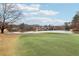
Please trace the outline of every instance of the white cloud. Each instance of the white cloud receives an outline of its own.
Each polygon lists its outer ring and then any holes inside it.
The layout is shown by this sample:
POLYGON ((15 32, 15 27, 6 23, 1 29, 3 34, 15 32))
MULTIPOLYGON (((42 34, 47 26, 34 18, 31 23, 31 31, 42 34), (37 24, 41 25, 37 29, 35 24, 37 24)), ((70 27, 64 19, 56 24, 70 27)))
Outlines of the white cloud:
MULTIPOLYGON (((30 11, 31 13, 30 14, 35 15, 36 14, 42 16, 53 16, 59 14, 59 12, 51 10, 44 10, 40 9, 41 5, 39 4, 30 4, 30 5, 18 4, 19 8, 22 10, 30 11)), ((29 12, 28 14, 29 16, 29 12)), ((27 16, 27 14, 25 15, 27 16)), ((26 13, 27 13, 27 12, 26 11, 26 13)))
POLYGON ((58 23, 62 24, 67 21, 63 20, 64 19, 55 19, 49 18, 46 16, 53 16, 59 14, 59 12, 53 10, 49 10, 45 9, 46 10, 41 9, 41 5, 39 4, 31 4, 27 5, 23 4, 25 5, 21 4, 19 4, 17 5, 21 8, 20 9, 24 11, 23 13, 25 17, 24 23, 31 24, 58 24, 58 23), (29 10, 31 12, 28 12, 29 10), (26 10, 27 12, 25 12, 26 10), (33 17, 32 18, 32 16, 33 16, 33 17), (42 17, 41 18, 41 16, 42 16, 42 17))
POLYGON ((33 17, 29 18, 25 21, 28 22, 29 22, 41 24, 49 24, 58 23, 62 23, 67 22, 65 20, 61 19, 54 19, 42 17, 41 18, 39 17, 33 17))
POLYGON ((50 22, 48 23, 57 22, 62 22, 60 23, 65 22, 63 19, 57 19, 45 18, 36 18, 36 20, 46 23, 47 21, 47 23, 50 22))
POLYGON ((37 12, 31 12, 29 13, 24 13, 22 14, 26 17, 31 17, 35 15, 39 15, 38 14, 37 12))
POLYGON ((55 11, 49 10, 40 10, 40 11, 27 13, 24 13, 25 16, 29 15, 32 16, 36 15, 43 16, 54 16, 60 13, 55 11))
POLYGON ((31 7, 40 8, 40 4, 30 4, 31 7))
POLYGON ((18 4, 19 8, 22 10, 33 11, 38 11, 40 6, 40 4, 30 4, 30 5, 18 4))
POLYGON ((59 12, 51 10, 41 10, 38 12, 42 15, 49 16, 53 16, 59 14, 59 12))

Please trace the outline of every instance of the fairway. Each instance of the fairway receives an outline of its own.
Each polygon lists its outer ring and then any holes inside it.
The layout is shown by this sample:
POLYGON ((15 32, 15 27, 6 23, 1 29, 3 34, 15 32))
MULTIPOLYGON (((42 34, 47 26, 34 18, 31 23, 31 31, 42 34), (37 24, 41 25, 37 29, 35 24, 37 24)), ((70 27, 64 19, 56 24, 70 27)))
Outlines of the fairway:
POLYGON ((7 56, 13 55, 16 56, 79 56, 79 34, 70 34, 64 33, 66 34, 62 33, 31 33, 33 34, 30 33, 28 34, 21 34, 23 35, 19 34, 21 35, 11 34, 0 34, 0 55, 7 56))
POLYGON ((53 33, 39 33, 37 34, 31 34, 21 35, 17 41, 17 48, 16 55, 20 55, 23 56, 21 55, 26 56, 74 56, 72 55, 77 56, 78 55, 79 57, 79 35, 77 34, 67 34, 53 33))

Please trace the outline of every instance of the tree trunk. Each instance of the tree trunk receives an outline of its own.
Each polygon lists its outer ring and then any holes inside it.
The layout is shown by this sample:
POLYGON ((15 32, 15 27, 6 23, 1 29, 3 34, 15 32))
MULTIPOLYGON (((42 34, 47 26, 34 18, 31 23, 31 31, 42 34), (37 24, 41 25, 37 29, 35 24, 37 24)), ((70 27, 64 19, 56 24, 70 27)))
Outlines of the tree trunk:
POLYGON ((1 29, 1 34, 5 33, 4 32, 4 28, 1 29))

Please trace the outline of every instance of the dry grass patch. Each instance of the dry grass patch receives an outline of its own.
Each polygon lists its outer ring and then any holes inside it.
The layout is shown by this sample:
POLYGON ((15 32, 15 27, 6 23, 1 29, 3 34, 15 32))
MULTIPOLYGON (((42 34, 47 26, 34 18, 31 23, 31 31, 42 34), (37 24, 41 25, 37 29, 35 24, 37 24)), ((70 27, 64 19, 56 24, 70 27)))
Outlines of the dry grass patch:
POLYGON ((16 44, 16 39, 18 39, 19 35, 11 34, 0 34, 0 55, 6 55, 4 56, 11 55, 15 55, 16 53, 15 54, 16 44))

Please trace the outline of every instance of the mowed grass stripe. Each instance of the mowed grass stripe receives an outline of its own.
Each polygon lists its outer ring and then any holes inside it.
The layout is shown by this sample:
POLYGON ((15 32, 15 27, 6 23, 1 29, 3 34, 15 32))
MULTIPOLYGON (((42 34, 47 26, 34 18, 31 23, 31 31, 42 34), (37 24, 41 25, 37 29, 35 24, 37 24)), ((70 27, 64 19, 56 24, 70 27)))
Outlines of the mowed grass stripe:
POLYGON ((35 56, 33 55, 38 56, 45 56, 43 55, 48 56, 57 56, 62 55, 60 56, 67 55, 79 55, 79 35, 73 34, 67 34, 53 33, 42 33, 40 34, 29 34, 23 35, 19 38, 17 42, 18 42, 17 47, 17 54, 15 55, 28 55, 35 56))

